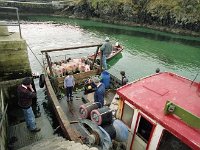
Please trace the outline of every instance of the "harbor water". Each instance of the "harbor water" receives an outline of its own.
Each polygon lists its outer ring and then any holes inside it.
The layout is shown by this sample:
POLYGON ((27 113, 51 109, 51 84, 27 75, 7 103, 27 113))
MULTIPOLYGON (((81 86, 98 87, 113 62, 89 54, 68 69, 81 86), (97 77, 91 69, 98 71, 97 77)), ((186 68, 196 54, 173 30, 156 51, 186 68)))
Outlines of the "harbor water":
MULTIPOLYGON (((195 81, 200 81, 200 75, 196 76, 200 71, 200 37, 194 37, 184 36, 162 32, 144 28, 136 27, 131 27, 107 24, 93 21, 70 19, 59 17, 41 17, 29 17, 27 21, 22 21, 22 35, 31 49, 32 50, 28 50, 32 71, 42 73, 42 68, 33 54, 33 52, 42 64, 42 56, 40 51, 46 49, 62 48, 87 44, 102 43, 106 36, 110 37, 110 41, 114 44, 118 42, 124 47, 124 51, 114 59, 109 62, 110 67, 109 72, 120 78, 119 72, 122 70, 126 71, 126 74, 130 81, 155 73, 156 68, 160 68, 161 71, 167 71, 174 72, 195 81)), ((91 51, 81 49, 80 51, 69 51, 62 56, 65 57, 83 57, 95 52, 96 49, 91 49, 91 51)), ((55 60, 59 60, 60 53, 55 53, 51 55, 55 60)), ((13 27, 10 27, 9 30, 18 30, 13 27)))
MULTIPOLYGON (((144 28, 115 25, 107 24, 99 22, 85 20, 69 19, 58 17, 47 17, 35 16, 22 19, 21 24, 22 37, 26 40, 28 47, 28 53, 32 72, 42 74, 42 56, 40 50, 61 48, 100 43, 104 42, 105 37, 109 37, 113 45, 117 42, 124 47, 123 51, 108 63, 109 65, 109 73, 110 73, 120 78, 120 71, 125 71, 127 77, 130 82, 155 73, 156 68, 160 68, 160 72, 165 71, 173 72, 185 77, 199 82, 200 80, 200 55, 200 37, 194 37, 184 36, 162 32, 144 28)), ((96 48, 92 49, 82 49, 74 51, 56 52, 50 54, 52 60, 57 61, 71 57, 72 58, 76 58, 85 57, 95 52, 96 48)), ((38 85, 39 80, 35 79, 36 86, 38 95, 42 95, 38 103, 41 108, 46 104, 46 101, 43 93, 44 89, 40 89, 38 85)), ((9 26, 9 32, 19 32, 17 27, 9 26)))

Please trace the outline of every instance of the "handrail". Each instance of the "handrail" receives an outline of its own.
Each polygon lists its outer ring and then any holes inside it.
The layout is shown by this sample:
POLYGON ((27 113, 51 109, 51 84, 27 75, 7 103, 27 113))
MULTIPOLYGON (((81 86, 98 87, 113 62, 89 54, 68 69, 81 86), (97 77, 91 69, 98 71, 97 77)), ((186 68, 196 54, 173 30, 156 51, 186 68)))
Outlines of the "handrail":
MULTIPOLYGON (((19 18, 18 8, 16 7, 0 7, 0 9, 12 9, 16 10, 17 19, 18 23, 17 25, 12 25, 6 24, 6 26, 19 26, 20 39, 21 37, 22 39, 21 28, 19 18)), ((4 26, 3 24, 2 26, 4 26)))
POLYGON ((71 47, 56 49, 42 50, 41 49, 41 53, 51 52, 56 51, 60 51, 69 50, 82 48, 86 48, 99 46, 103 45, 101 44, 94 44, 92 45, 87 45, 81 46, 71 47))

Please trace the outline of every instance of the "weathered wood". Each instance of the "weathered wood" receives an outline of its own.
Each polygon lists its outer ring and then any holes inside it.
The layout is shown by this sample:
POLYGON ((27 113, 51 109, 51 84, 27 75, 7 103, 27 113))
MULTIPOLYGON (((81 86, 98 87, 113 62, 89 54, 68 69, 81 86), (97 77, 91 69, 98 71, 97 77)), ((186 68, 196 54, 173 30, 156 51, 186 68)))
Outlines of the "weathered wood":
POLYGON ((59 122, 59 124, 60 124, 65 136, 66 136, 66 138, 70 139, 70 140, 78 142, 83 143, 81 139, 79 138, 81 137, 79 133, 76 129, 71 127, 69 120, 63 111, 57 98, 54 91, 50 81, 47 75, 45 78, 45 82, 47 89, 46 87, 50 100, 52 101, 53 107, 55 110, 56 115, 59 122))
POLYGON ((91 66, 92 70, 97 57, 99 49, 99 45, 96 50, 96 51, 94 58, 91 66))
POLYGON ((50 61, 49 56, 47 52, 45 52, 46 59, 49 67, 51 77, 52 76, 53 76, 52 66, 50 61))
MULTIPOLYGON (((84 72, 76 74, 73 75, 75 79, 75 82, 78 83, 82 82, 83 80, 89 78, 91 76, 97 75, 99 71, 96 69, 97 70, 93 70, 86 72, 84 72)), ((63 87, 64 85, 64 81, 65 77, 59 77, 61 78, 57 78, 58 86, 59 87, 63 87)))
MULTIPOLYGON (((114 50, 112 51, 112 53, 106 58, 106 60, 110 60, 113 58, 117 55, 122 52, 123 48, 119 48, 120 49, 114 50)), ((96 53, 92 55, 87 57, 88 57, 90 60, 94 60, 95 59, 96 60, 96 59, 100 59, 101 52, 100 51, 97 53, 97 56, 96 56, 96 53), (96 58, 95 58, 96 57, 96 58)))
POLYGON ((50 52, 59 51, 70 50, 83 48, 87 48, 92 47, 100 46, 103 44, 95 44, 93 45, 87 45, 81 46, 71 47, 56 49, 42 50, 41 53, 50 52))

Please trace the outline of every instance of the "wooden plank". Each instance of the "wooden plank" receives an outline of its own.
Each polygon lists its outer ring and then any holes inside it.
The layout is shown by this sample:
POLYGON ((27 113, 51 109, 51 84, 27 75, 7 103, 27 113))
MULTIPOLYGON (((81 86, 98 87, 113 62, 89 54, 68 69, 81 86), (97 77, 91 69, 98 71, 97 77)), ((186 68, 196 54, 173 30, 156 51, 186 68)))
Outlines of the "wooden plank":
MULTIPOLYGON (((98 70, 90 70, 92 71, 84 72, 76 74, 73 75, 75 79, 75 82, 78 83, 82 82, 83 80, 89 78, 91 76, 97 75, 98 74, 98 70)), ((65 77, 59 77, 61 78, 57 78, 58 86, 59 87, 63 87, 64 83, 64 81, 65 77)))
POLYGON ((83 48, 87 48, 92 47, 100 46, 103 44, 94 44, 92 45, 87 45, 81 46, 71 47, 56 49, 42 50, 41 53, 49 52, 58 51, 70 50, 83 48))

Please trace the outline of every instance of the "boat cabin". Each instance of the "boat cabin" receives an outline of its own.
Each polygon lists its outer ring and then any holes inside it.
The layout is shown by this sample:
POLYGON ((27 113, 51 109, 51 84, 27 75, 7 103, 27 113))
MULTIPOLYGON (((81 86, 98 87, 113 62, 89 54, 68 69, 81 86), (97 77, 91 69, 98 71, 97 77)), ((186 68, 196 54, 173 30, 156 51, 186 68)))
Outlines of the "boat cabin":
POLYGON ((119 97, 119 107, 116 116, 124 122, 128 126, 129 130, 129 135, 127 143, 127 149, 134 150, 156 150, 154 149, 163 150, 188 150, 193 149, 197 150, 200 149, 200 83, 195 82, 172 73, 165 72, 163 73, 159 73, 136 81, 128 84, 118 89, 117 93, 119 97))

